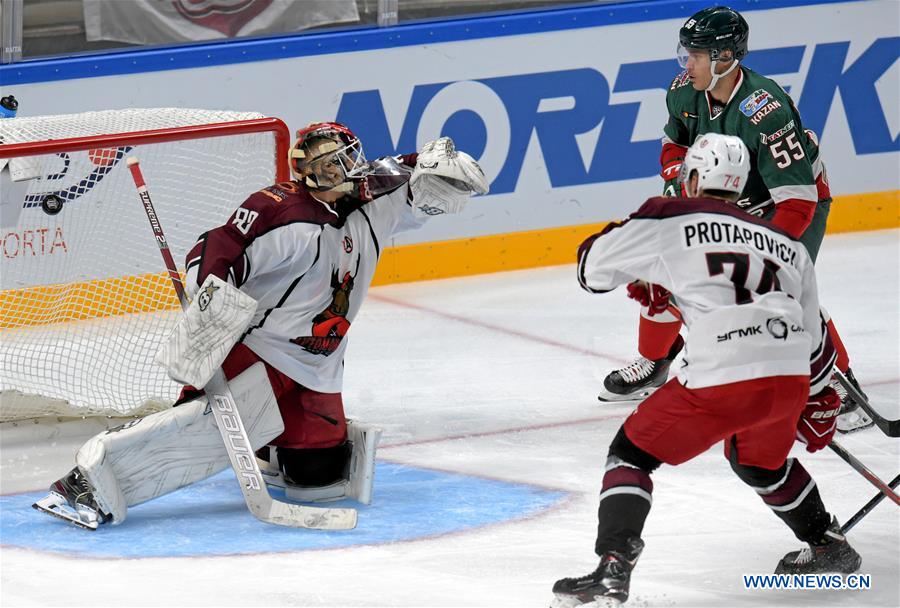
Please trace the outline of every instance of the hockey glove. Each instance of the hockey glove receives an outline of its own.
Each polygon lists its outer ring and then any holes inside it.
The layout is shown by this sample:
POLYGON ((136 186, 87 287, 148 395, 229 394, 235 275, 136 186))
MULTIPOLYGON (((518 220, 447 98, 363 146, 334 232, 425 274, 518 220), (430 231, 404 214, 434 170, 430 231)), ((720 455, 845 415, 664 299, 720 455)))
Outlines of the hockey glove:
POLYGON ((797 438, 807 445, 807 451, 812 453, 826 447, 831 441, 836 429, 837 418, 841 405, 840 398, 832 387, 827 387, 814 396, 810 396, 798 422, 797 433, 797 438))
POLYGON ((635 281, 627 285, 627 296, 641 303, 641 305, 648 308, 648 316, 652 316, 665 312, 669 305, 669 300, 670 292, 661 286, 641 281, 635 281))
POLYGON ((660 157, 661 170, 660 175, 664 181, 664 186, 663 195, 669 197, 685 196, 684 190, 679 178, 683 160, 687 151, 687 147, 676 144, 672 142, 668 142, 663 145, 660 157))
POLYGON ((446 136, 435 141, 426 143, 418 155, 410 181, 414 213, 420 217, 461 212, 472 193, 487 194, 489 190, 488 182, 481 168, 473 158, 464 152, 456 150, 452 140, 446 136))

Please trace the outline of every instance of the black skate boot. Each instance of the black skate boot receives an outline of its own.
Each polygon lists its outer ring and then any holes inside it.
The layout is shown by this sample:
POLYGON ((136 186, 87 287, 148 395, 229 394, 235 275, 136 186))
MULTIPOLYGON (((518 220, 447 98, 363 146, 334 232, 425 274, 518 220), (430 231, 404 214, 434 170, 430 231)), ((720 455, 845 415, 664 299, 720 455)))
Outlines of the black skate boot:
POLYGON ((608 551, 601 556, 599 565, 595 571, 585 576, 558 580, 553 587, 554 597, 550 608, 572 608, 578 606, 594 606, 598 607, 617 606, 626 601, 629 594, 630 576, 637 560, 644 547, 643 540, 634 536, 628 540, 626 551, 620 552, 608 551))
POLYGON ((683 338, 679 335, 665 358, 657 360, 650 360, 643 357, 639 357, 627 366, 610 372, 604 380, 604 385, 598 397, 600 401, 606 402, 629 401, 640 401, 648 396, 667 381, 670 366, 682 349, 684 344, 683 338))
MULTIPOLYGON (((830 385, 836 392, 841 400, 841 407, 837 421, 837 430, 842 433, 849 433, 864 429, 873 425, 874 421, 859 405, 837 378, 833 375, 830 385)), ((844 375, 847 379, 859 392, 867 400, 867 396, 862 390, 849 367, 844 375)))
POLYGON ((837 519, 833 518, 832 522, 819 542, 809 546, 799 551, 793 551, 784 556, 777 566, 775 573, 780 574, 853 573, 859 570, 861 563, 861 557, 850 545, 841 531, 837 519))
POLYGON ((80 470, 76 467, 66 476, 53 483, 50 487, 50 494, 32 505, 36 509, 60 518, 82 528, 94 530, 100 525, 109 521, 110 517, 101 511, 93 495, 93 490, 89 483, 80 470))

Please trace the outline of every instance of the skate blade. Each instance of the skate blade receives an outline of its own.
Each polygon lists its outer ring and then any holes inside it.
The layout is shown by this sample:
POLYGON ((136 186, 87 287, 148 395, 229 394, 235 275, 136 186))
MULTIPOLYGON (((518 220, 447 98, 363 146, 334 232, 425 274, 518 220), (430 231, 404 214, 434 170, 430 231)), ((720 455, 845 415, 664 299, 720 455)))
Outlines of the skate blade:
POLYGON ((601 403, 632 405, 637 405, 644 401, 653 391, 644 391, 638 394, 626 396, 617 395, 603 391, 597 397, 601 403))
POLYGON ((838 416, 837 425, 838 433, 847 434, 866 429, 874 425, 874 421, 864 412, 860 408, 838 416))
POLYGON ((37 510, 48 514, 63 520, 71 524, 84 529, 94 531, 99 525, 99 520, 95 517, 91 518, 88 514, 72 509, 61 495, 53 492, 48 496, 33 503, 32 507, 37 510))

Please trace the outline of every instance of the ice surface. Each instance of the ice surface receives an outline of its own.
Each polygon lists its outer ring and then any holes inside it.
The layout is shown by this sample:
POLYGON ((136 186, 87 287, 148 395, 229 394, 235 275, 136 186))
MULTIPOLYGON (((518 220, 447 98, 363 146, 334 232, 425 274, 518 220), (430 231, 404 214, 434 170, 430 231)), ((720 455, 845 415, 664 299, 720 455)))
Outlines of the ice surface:
MULTIPOLYGON (((627 406, 598 404, 595 394, 605 371, 634 357, 637 307, 621 293, 591 295, 578 289, 573 265, 450 280, 374 288, 350 334, 344 399, 348 414, 385 427, 378 461, 552 490, 568 496, 531 515, 416 539, 324 549, 284 550, 226 557, 102 558, 15 548, 3 537, 1 605, 134 606, 548 606, 553 581, 593 570, 597 498, 607 446, 628 412, 627 406)), ((749 591, 742 588, 742 573, 771 573, 781 555, 801 545, 748 487, 736 479, 717 447, 677 469, 664 466, 654 474, 654 504, 644 534, 647 545, 633 579, 631 606, 899 606, 900 510, 885 500, 849 534, 873 583, 869 591, 749 591)), ((854 372, 873 402, 886 411, 898 411, 900 344, 900 232, 894 230, 827 237, 818 265, 821 300, 832 315, 851 354, 854 372)), ((1 471, 2 494, 38 490, 67 470, 80 438, 60 434, 24 452, 4 448, 1 471)), ((872 486, 829 450, 809 455, 799 445, 794 451, 815 478, 828 508, 845 520, 876 493, 872 486)), ((897 441, 873 429, 840 437, 841 443, 884 479, 894 478, 900 465, 897 441)), ((484 494, 461 494, 472 510, 493 508, 484 494)), ((379 487, 376 473, 375 502, 390 498, 379 487)), ((207 516, 213 524, 220 513, 212 502, 207 516)), ((426 517, 431 509, 426 497, 418 507, 426 517)), ((234 534, 252 534, 244 527, 233 525, 234 534)), ((72 529, 73 536, 91 533, 72 529)))

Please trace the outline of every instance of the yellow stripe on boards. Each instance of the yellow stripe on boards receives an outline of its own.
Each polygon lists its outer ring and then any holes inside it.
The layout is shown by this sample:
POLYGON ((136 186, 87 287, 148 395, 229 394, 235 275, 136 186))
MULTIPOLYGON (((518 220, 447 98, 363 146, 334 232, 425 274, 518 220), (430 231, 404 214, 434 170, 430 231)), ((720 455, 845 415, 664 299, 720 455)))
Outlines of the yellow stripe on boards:
POLYGON ((837 197, 833 201, 827 223, 827 234, 895 228, 900 227, 900 190, 885 192, 860 194, 837 197))
MULTIPOLYGON (((402 246, 384 250, 373 281, 375 285, 454 277, 503 271, 575 263, 578 245, 587 237, 604 229, 605 223, 579 225, 402 246)), ((12 290, 0 291, 0 329, 4 329, 179 308, 169 277, 164 273, 148 275, 12 290)), ((832 204, 827 230, 828 234, 900 227, 900 191, 837 196, 832 204)))
MULTIPOLYGON (((545 266, 575 263, 578 245, 587 237, 601 231, 605 223, 563 227, 403 246, 385 250, 374 279, 373 285, 452 277, 545 266)), ((900 227, 898 208, 900 201, 900 190, 836 197, 832 204, 827 226, 827 233, 871 230, 900 227)))

